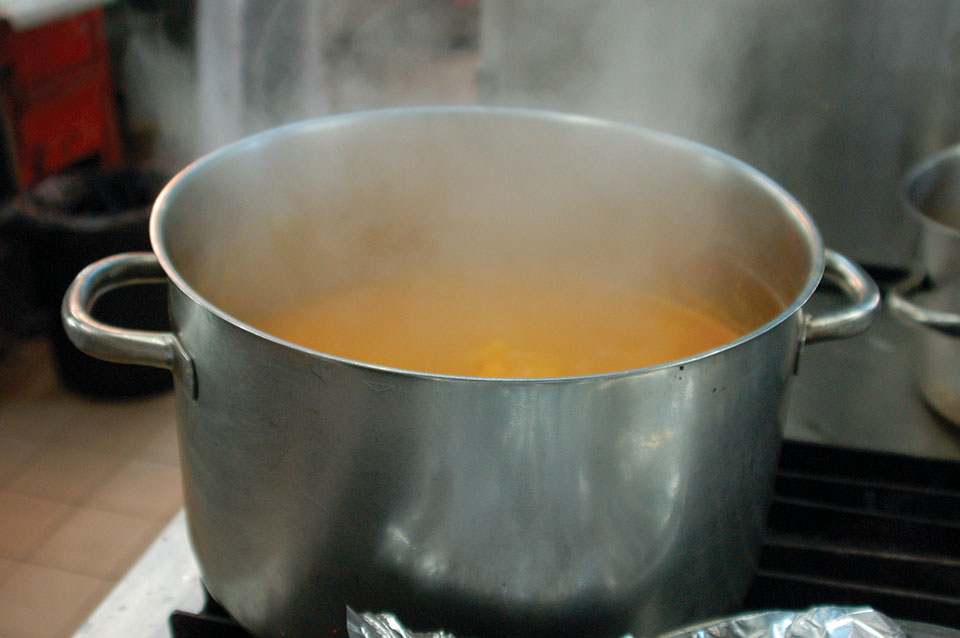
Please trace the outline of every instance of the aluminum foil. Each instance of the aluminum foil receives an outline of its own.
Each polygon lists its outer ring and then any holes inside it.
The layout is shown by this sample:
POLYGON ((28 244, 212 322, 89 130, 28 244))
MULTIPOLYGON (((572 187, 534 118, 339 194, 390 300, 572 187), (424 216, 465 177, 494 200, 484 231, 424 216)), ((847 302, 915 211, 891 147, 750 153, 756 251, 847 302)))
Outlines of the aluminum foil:
POLYGON ((800 612, 786 611, 771 611, 740 615, 669 633, 659 638, 908 638, 899 625, 881 613, 867 607, 850 607, 818 606, 800 612))
MULTIPOLYGON (((777 611, 759 612, 722 619, 665 634, 659 638, 912 638, 896 623, 879 612, 867 607, 848 607, 820 606, 797 612, 777 611)), ((409 631, 391 614, 356 613, 347 609, 347 628, 349 638, 455 638, 452 634, 443 631, 420 633, 409 631)))
POLYGON ((358 614, 351 609, 347 607, 347 632, 348 638, 455 638, 452 634, 440 631, 425 633, 417 633, 406 629, 394 615, 386 613, 375 614, 371 613, 358 614))

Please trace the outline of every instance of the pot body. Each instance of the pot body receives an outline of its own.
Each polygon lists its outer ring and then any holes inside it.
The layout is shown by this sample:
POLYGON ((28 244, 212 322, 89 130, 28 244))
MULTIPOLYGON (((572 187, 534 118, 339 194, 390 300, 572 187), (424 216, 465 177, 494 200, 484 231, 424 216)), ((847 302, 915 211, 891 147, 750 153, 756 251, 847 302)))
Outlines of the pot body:
POLYGON ((93 265, 81 273, 65 300, 64 319, 75 342, 105 358, 153 362, 174 369, 185 502, 191 538, 207 589, 245 626, 260 636, 325 635, 343 631, 344 608, 395 612, 408 626, 467 635, 647 635, 731 609, 745 594, 755 563, 778 454, 787 391, 802 343, 862 330, 876 308, 876 290, 829 254, 826 266, 862 301, 858 310, 812 319, 801 311, 824 271, 824 250, 810 220, 786 193, 745 165, 701 146, 633 127, 559 114, 481 108, 404 110, 359 114, 298 124, 257 136, 202 160, 174 179, 156 202, 151 235, 156 256, 122 256, 93 265), (585 377, 548 379, 489 379, 423 374, 345 360, 301 348, 254 329, 243 320, 319 289, 411 265, 436 269, 546 267, 618 279, 717 308, 747 326, 744 336, 711 352, 649 368, 585 377), (159 276, 170 278, 172 333, 125 335, 96 325, 81 309, 102 286, 159 276))
POLYGON ((195 359, 199 391, 197 399, 178 391, 178 414, 186 508, 192 541, 209 591, 246 626, 263 635, 294 635, 342 623, 343 608, 394 610, 409 627, 442 628, 464 635, 653 632, 733 608, 744 594, 753 573, 778 456, 786 393, 801 332, 797 317, 723 355, 644 373, 581 380, 504 383, 482 380, 429 378, 353 366, 278 345, 209 315, 181 294, 173 295, 182 343, 195 359))

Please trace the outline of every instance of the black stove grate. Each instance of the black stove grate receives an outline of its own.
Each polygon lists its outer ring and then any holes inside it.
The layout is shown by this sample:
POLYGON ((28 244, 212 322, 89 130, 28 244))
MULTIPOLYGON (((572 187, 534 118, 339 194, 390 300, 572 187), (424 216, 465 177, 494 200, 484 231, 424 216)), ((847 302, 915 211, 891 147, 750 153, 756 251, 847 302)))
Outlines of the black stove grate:
MULTIPOLYGON (((783 447, 772 506, 757 575, 742 608, 747 609, 800 609, 819 604, 846 605, 868 605, 896 618, 954 627, 960 625, 960 463, 788 441, 783 447)), ((200 615, 175 611, 170 620, 173 638, 249 638, 214 600, 210 600, 200 615)))
POLYGON ((960 463, 789 442, 784 447, 757 576, 744 604, 744 608, 801 608, 823 603, 869 605, 893 617, 955 627, 960 621, 960 463))

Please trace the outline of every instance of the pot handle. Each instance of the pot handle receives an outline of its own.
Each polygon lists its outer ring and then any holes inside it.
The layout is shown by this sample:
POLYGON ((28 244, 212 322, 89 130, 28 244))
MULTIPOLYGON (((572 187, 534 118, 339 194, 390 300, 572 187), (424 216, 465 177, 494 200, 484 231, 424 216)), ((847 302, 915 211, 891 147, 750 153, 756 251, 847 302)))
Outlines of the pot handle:
POLYGON ((177 378, 187 383, 188 392, 195 397, 196 392, 194 364, 173 332, 159 332, 120 328, 106 324, 94 318, 90 312, 97 299, 110 290, 124 286, 166 282, 167 278, 155 255, 147 252, 117 254, 90 264, 77 275, 65 294, 61 308, 61 316, 66 334, 76 347, 88 355, 111 362, 152 366, 171 370, 177 378))
POLYGON ((926 308, 915 303, 908 298, 924 281, 926 276, 922 267, 916 266, 911 271, 907 278, 890 288, 887 292, 887 302, 892 314, 899 319, 914 322, 920 325, 954 337, 960 336, 960 314, 926 308))
POLYGON ((805 343, 810 344, 829 340, 854 336, 863 332, 871 325, 879 310, 881 301, 879 289, 873 280, 860 266, 837 252, 827 249, 825 253, 824 277, 835 283, 854 302, 849 307, 817 316, 806 315, 805 343))

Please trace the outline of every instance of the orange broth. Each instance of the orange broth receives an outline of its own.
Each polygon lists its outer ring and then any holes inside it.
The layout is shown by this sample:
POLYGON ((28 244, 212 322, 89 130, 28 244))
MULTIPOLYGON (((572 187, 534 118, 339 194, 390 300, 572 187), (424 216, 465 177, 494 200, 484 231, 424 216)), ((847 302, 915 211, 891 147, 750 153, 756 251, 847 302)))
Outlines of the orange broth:
POLYGON ((278 309, 251 322, 254 327, 298 345, 347 359, 420 372, 494 378, 535 378, 587 375, 639 368, 688 357, 732 341, 746 332, 719 312, 706 312, 642 290, 558 274, 527 277, 453 273, 407 273, 325 291, 278 309))

